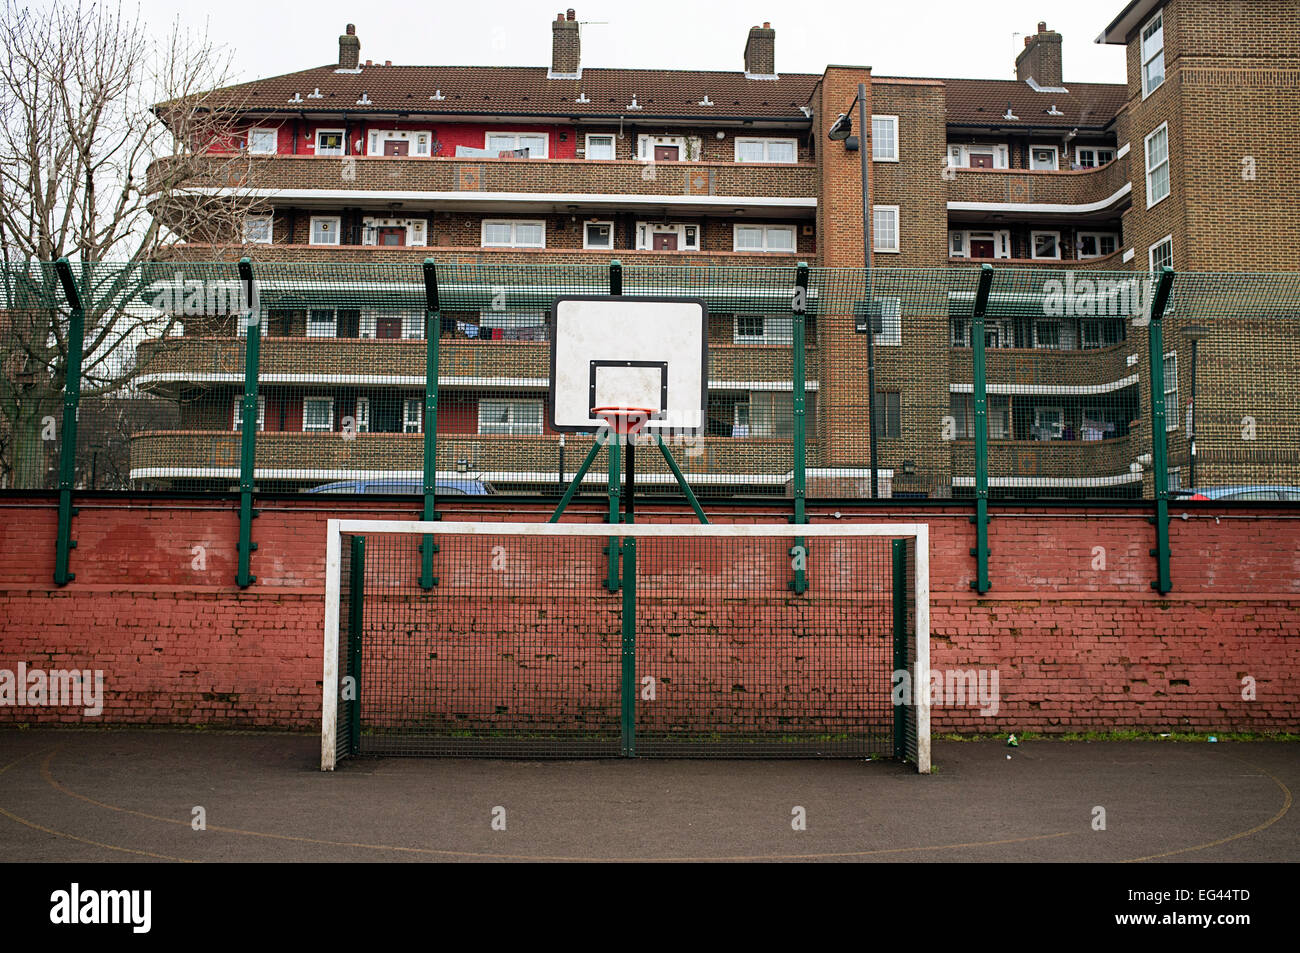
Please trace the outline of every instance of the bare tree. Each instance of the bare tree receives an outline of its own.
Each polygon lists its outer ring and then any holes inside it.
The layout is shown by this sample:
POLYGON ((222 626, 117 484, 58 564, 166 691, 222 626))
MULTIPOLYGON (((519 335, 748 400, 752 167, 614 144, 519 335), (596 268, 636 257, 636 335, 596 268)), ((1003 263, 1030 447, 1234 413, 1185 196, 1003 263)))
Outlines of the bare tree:
POLYGON ((204 190, 204 186, 247 182, 248 154, 239 148, 238 110, 231 107, 229 57, 203 37, 175 27, 159 42, 144 23, 114 7, 51 4, 47 9, 30 9, 5 0, 0 22, 0 233, 4 284, 0 289, 0 486, 37 487, 48 485, 67 374, 69 313, 51 262, 63 256, 71 261, 86 305, 82 392, 88 399, 129 390, 141 368, 133 353, 141 338, 167 336, 178 319, 174 311, 151 304, 166 274, 154 262, 173 244, 195 238, 240 246, 244 241, 242 222, 251 205, 234 190, 204 190))

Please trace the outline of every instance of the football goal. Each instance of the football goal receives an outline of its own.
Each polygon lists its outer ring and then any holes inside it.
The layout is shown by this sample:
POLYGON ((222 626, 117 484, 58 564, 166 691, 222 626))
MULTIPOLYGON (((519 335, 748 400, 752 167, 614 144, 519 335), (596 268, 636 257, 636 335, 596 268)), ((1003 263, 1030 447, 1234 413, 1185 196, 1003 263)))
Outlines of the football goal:
POLYGON ((926 525, 492 523, 330 520, 327 538, 321 769, 354 755, 549 757, 898 758, 929 772, 929 692, 905 692, 907 704, 892 704, 897 681, 929 685, 929 538, 926 525))

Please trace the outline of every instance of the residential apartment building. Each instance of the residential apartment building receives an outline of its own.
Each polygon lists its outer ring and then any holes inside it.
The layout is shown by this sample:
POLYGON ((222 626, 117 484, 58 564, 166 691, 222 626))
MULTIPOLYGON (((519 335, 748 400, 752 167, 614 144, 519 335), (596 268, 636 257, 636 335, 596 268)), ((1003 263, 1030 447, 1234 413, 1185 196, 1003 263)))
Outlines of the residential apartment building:
MULTIPOLYGON (((1141 458, 1150 451, 1145 336, 1128 312, 1052 311, 1032 277, 1101 270, 1144 277, 1167 263, 1180 270, 1293 270, 1297 169, 1288 149, 1300 67, 1300 3, 1133 0, 1098 39, 1127 46, 1128 82, 1090 84, 1067 81, 1060 35, 1040 22, 1015 62, 1016 80, 875 77, 867 67, 831 65, 818 75, 779 72, 772 26, 750 28, 736 72, 586 69, 579 25, 572 9, 553 20, 550 67, 419 67, 364 60, 352 25, 340 38, 335 63, 224 90, 226 108, 240 118, 237 141, 213 144, 214 156, 242 149, 249 170, 236 181, 215 176, 206 188, 258 206, 238 236, 182 235, 177 262, 250 257, 256 262, 445 264, 654 266, 744 283, 737 269, 810 266, 863 268, 861 147, 868 150, 874 274, 896 268, 964 269, 986 261, 1017 272, 1016 293, 996 298, 986 323, 992 487, 1000 495, 1149 496, 1141 458), (825 135, 840 112, 853 115, 853 137, 842 143, 825 135), (865 84, 870 130, 857 128, 857 85, 865 84)), ((873 404, 882 496, 965 496, 974 486, 969 294, 913 295, 872 291, 875 402, 868 402, 866 324, 828 311, 810 316, 807 351, 810 494, 865 496, 873 404)), ((412 475, 420 471, 424 399, 424 313, 377 310, 329 289, 312 298, 267 295, 259 409, 258 486, 308 489, 334 474, 412 475), (355 440, 326 441, 351 425, 355 440)), ((561 483, 565 448, 546 420, 545 309, 507 287, 502 301, 465 302, 443 311, 438 423, 440 472, 483 475, 500 489, 528 491, 561 483)), ((712 307, 707 451, 683 461, 689 477, 717 493, 782 495, 790 492, 792 383, 789 318, 712 307)), ((184 338, 141 345, 142 384, 180 403, 182 431, 146 431, 133 439, 131 473, 141 485, 181 487, 231 479, 239 455, 241 332, 230 319, 187 320, 184 338)), ((1188 457, 1183 416, 1193 382, 1189 342, 1171 333, 1165 364, 1172 460, 1188 457)), ((1208 358, 1201 366, 1202 433, 1227 432, 1235 402, 1230 362, 1208 358)), ((1289 458, 1262 462, 1224 446, 1199 448, 1217 483, 1272 479, 1291 473, 1289 458)), ((1276 360, 1272 328, 1239 335, 1236 353, 1276 360)))

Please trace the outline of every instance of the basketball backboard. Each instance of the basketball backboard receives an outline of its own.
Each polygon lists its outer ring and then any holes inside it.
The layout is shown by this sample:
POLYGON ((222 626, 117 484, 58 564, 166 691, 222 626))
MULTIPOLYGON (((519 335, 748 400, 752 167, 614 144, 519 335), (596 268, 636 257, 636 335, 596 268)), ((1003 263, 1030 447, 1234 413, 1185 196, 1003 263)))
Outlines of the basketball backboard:
POLYGON ((552 360, 550 381, 551 425, 561 431, 594 431, 604 426, 604 420, 592 411, 597 407, 644 408, 653 412, 645 429, 692 433, 702 431, 706 422, 707 380, 707 307, 701 299, 609 296, 574 296, 558 298, 551 313, 552 360))

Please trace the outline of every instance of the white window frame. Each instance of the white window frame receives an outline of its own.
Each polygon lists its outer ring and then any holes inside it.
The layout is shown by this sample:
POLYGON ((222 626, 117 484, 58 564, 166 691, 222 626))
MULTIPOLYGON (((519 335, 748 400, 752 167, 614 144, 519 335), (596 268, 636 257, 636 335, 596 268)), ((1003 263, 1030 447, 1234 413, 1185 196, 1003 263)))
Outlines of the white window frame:
POLYGON ((1085 260, 1106 257, 1115 253, 1120 247, 1119 237, 1117 233, 1100 231, 1082 231, 1077 234, 1076 239, 1078 250, 1078 259, 1085 260), (1097 254, 1084 254, 1082 250, 1083 239, 1091 237, 1097 239, 1097 254), (1110 252, 1101 251, 1101 240, 1109 237, 1114 243, 1114 249, 1110 252))
POLYGON ((321 246, 341 246, 341 216, 322 216, 312 215, 309 221, 309 244, 321 246), (320 242, 316 240, 316 222, 331 222, 334 226, 334 234, 337 240, 333 242, 320 242))
POLYGON ((614 222, 611 220, 588 220, 581 223, 582 230, 583 248, 586 249, 612 250, 615 246, 615 233, 614 222), (594 245, 589 242, 587 230, 589 226, 607 226, 609 229, 609 245, 594 245))
POLYGON ((1179 388, 1177 352, 1167 352, 1164 356, 1164 387, 1166 426, 1166 431, 1175 431, 1179 429, 1179 388), (1172 371, 1169 367, 1172 361, 1172 371))
POLYGON ((1059 230, 1032 230, 1030 234, 1030 246, 1031 258, 1035 260, 1058 260, 1062 258, 1061 252, 1062 234, 1059 230), (1037 239, 1041 236, 1055 236, 1055 255, 1039 255, 1037 247, 1037 239))
MULTIPOLYGON (((545 421, 543 401, 535 399, 510 399, 492 398, 494 399, 479 399, 477 414, 477 431, 479 435, 495 434, 524 435, 541 435, 545 428, 545 421), (510 420, 505 424, 506 430, 485 430, 484 416, 488 406, 505 405, 510 408, 510 420), (534 405, 537 410, 536 430, 525 430, 513 429, 519 426, 514 419, 516 408, 523 405, 534 405)), ((495 423, 487 426, 497 426, 495 423)))
POLYGON ((1116 150, 1112 147, 1086 146, 1076 147, 1075 160, 1077 165, 1081 168, 1100 168, 1115 160, 1116 150), (1083 159, 1083 153, 1089 153, 1091 157, 1091 164, 1085 163, 1083 159), (1110 158, 1103 162, 1100 157, 1100 153, 1109 153, 1110 158))
POLYGON ((798 162, 798 140, 794 138, 766 137, 737 137, 733 143, 733 158, 735 162, 782 164, 794 164, 798 162), (769 154, 769 146, 774 143, 788 144, 793 151, 793 157, 789 160, 772 159, 769 154), (762 146, 763 158, 759 159, 744 159, 741 155, 741 143, 750 144, 757 143, 762 146))
POLYGON ((368 131, 367 144, 367 155, 383 157, 385 144, 389 141, 406 141, 411 144, 407 157, 429 157, 433 133, 427 130, 372 129, 368 131))
POLYGON ((311 395, 303 398, 302 425, 303 432, 322 433, 333 432, 334 426, 334 397, 319 395, 311 395), (320 402, 323 401, 328 402, 329 410, 329 422, 328 427, 309 426, 307 408, 308 402, 320 402))
POLYGON ((342 156, 346 154, 346 131, 342 128, 319 128, 314 131, 313 138, 313 145, 316 156, 342 156), (321 136, 331 134, 338 134, 340 138, 340 145, 337 151, 331 150, 322 151, 321 136))
POLYGON ((1145 137, 1144 144, 1144 156, 1146 164, 1146 201, 1148 209, 1169 197, 1172 193, 1172 174, 1168 125, 1167 120, 1145 137), (1153 139, 1164 133, 1165 157, 1153 167, 1151 163, 1151 144, 1153 139), (1153 200, 1152 177, 1163 167, 1166 174, 1166 190, 1164 194, 1153 200))
POLYGON ((798 248, 798 236, 795 225, 767 225, 755 223, 735 223, 733 227, 733 251, 746 253, 777 254, 797 254, 798 248), (756 229, 761 230, 762 238, 762 248, 744 247, 739 246, 739 235, 742 229, 756 229), (769 235, 774 232, 788 232, 791 238, 790 248, 776 248, 770 247, 769 235))
POLYGON ((485 219, 481 224, 481 247, 522 248, 546 248, 546 225, 545 220, 515 219, 485 219), (517 230, 519 225, 531 225, 540 226, 542 230, 542 239, 540 244, 527 244, 519 242, 517 238, 517 230), (488 243, 486 233, 489 225, 508 225, 511 229, 511 240, 507 243, 488 243))
POLYGON ((338 328, 337 313, 334 309, 318 308, 308 308, 306 318, 306 337, 311 338, 336 338, 338 328), (319 325, 324 322, 313 321, 313 315, 328 314, 330 318, 329 325, 330 333, 326 334, 320 333, 313 333, 313 324, 319 325))
POLYGON ((1172 267, 1173 257, 1173 237, 1171 233, 1150 246, 1149 245, 1148 254, 1149 272, 1153 275, 1157 273, 1157 266, 1155 258, 1155 254, 1156 250, 1166 245, 1169 247, 1169 260, 1168 264, 1172 267))
MULTIPOLYGON (((901 306, 901 298, 896 297, 874 298, 876 304, 881 305, 881 331, 877 333, 873 331, 873 346, 901 346, 901 325, 902 321, 901 306)), ((874 316, 868 316, 870 322, 874 316)))
POLYGON ((403 399, 402 414, 402 433, 423 433, 423 421, 424 401, 419 398, 408 397, 403 399))
POLYGON ((354 433, 370 433, 370 399, 366 396, 357 396, 354 402, 354 433))
POLYGON ((793 340, 793 318, 746 313, 737 313, 733 315, 733 344, 768 345, 790 345, 793 340), (761 331, 757 334, 742 333, 741 320, 761 322, 761 331))
POLYGON ((872 162, 900 162, 899 128, 899 117, 895 115, 871 115, 872 129, 872 162), (876 123, 882 123, 892 127, 892 153, 884 154, 878 152, 877 147, 880 140, 876 133, 876 123))
POLYGON ((250 155, 273 155, 278 153, 278 128, 272 127, 253 127, 248 130, 247 143, 247 150, 250 155), (273 137, 272 149, 254 149, 254 138, 259 134, 269 134, 273 137))
POLYGON ((245 217, 243 224, 243 236, 245 244, 265 244, 269 245, 273 243, 273 230, 274 222, 272 213, 251 215, 245 217), (250 226, 256 224, 265 225, 265 238, 250 238, 250 226))
POLYGON ((1054 319, 1037 319, 1032 322, 1032 346, 1036 349, 1060 350, 1064 348, 1065 336, 1062 321, 1054 319), (1044 325, 1054 326, 1056 330, 1056 341, 1052 343, 1044 342, 1040 337, 1040 327, 1044 325))
POLYGON ((872 236, 873 251, 877 253, 900 253, 901 247, 901 224, 900 207, 896 205, 873 205, 872 236), (893 223, 894 240, 892 246, 882 245, 880 241, 881 228, 878 223, 878 219, 882 212, 892 215, 893 223))
MULTIPOLYGON (((242 405, 243 399, 242 395, 235 398, 232 416, 232 430, 238 432, 242 429, 242 405)), ((265 421, 266 399, 265 394, 259 394, 257 398, 257 432, 265 432, 265 421)))
POLYGON ((1160 10, 1143 25, 1139 33, 1139 53, 1141 81, 1144 100, 1163 85, 1166 78, 1164 54, 1165 48, 1163 30, 1163 10, 1160 10), (1160 61, 1160 81, 1154 85, 1149 85, 1148 68, 1158 57, 1160 61), (1149 31, 1154 35, 1158 31, 1160 35, 1160 47, 1149 54, 1147 50, 1147 35, 1149 31))
MULTIPOLYGON (((530 138, 540 138, 543 143, 541 156, 530 154, 528 158, 532 159, 539 158, 549 158, 549 133, 518 131, 489 131, 484 134, 484 150, 494 149, 490 144, 492 137, 512 138, 516 144, 510 148, 516 150, 524 147, 519 144, 520 139, 524 137, 530 138)), ((494 151, 504 151, 498 149, 494 151)))
POLYGON ((370 246, 378 246, 378 232, 380 228, 399 227, 406 229, 406 247, 421 246, 426 246, 426 220, 417 218, 380 218, 368 216, 362 219, 362 235, 363 245, 370 246))
POLYGON ((598 134, 586 134, 584 142, 584 157, 589 160, 593 159, 591 152, 593 139, 608 139, 610 142, 610 147, 611 155, 606 159, 595 161, 610 161, 617 158, 617 136, 613 133, 602 133, 598 134))
POLYGON ((1065 425, 1065 410, 1063 405, 1033 405, 1033 430, 1040 430, 1043 425, 1040 420, 1040 414, 1045 411, 1058 413, 1060 420, 1059 427, 1052 427, 1051 440, 1058 440, 1063 438, 1065 425))
POLYGON ((658 136, 642 134, 638 135, 637 148, 637 157, 644 161, 654 161, 654 146, 677 146, 679 158, 675 161, 689 161, 686 137, 682 136, 658 136))
POLYGON ((425 336, 425 326, 427 318, 426 312, 420 311, 410 311, 401 313, 401 338, 409 340, 423 340, 425 336))
POLYGON ((371 311, 362 311, 359 316, 358 327, 358 339, 377 339, 377 323, 378 313, 371 311))
POLYGON ((994 157, 994 169, 1009 169, 1009 145, 1005 143, 993 144, 948 144, 948 163, 950 168, 970 168, 970 154, 972 150, 983 152, 991 151, 994 157))
POLYGON ((995 259, 1004 258, 1011 259, 1010 238, 1010 230, 1003 229, 994 231, 970 230, 950 230, 949 235, 949 256, 983 261, 988 259, 973 259, 970 253, 971 245, 974 240, 992 240, 995 245, 995 259), (953 252, 953 239, 960 235, 961 247, 961 253, 953 252))
POLYGON ((636 227, 636 250, 653 250, 653 239, 656 234, 676 234, 678 238, 678 251, 698 251, 700 247, 701 226, 682 223, 662 223, 643 221, 638 221, 636 227), (689 240, 687 229, 693 230, 694 241, 689 240))
POLYGON ((1059 147, 1055 145, 1037 144, 1030 144, 1028 151, 1029 166, 1031 171, 1060 171, 1060 152, 1059 147), (1047 151, 1049 150, 1052 152, 1053 160, 1051 168, 1036 168, 1034 165, 1034 151, 1047 151))

